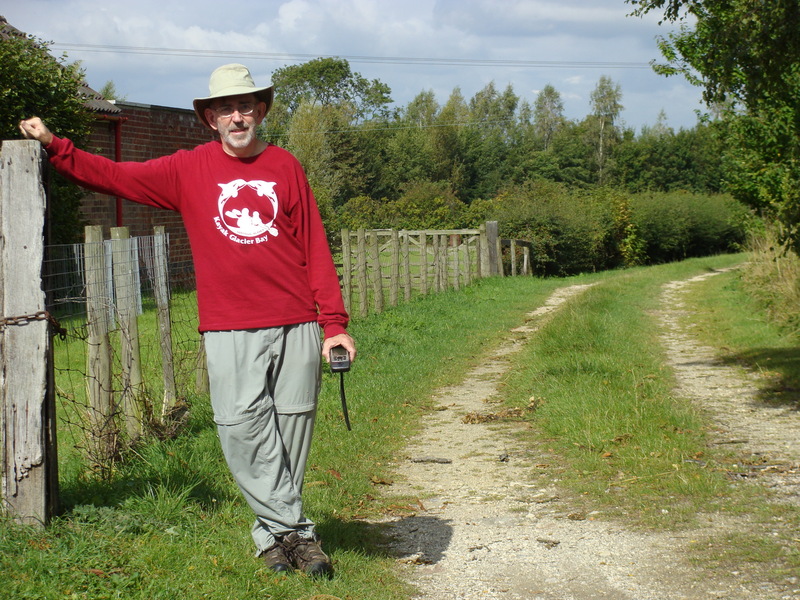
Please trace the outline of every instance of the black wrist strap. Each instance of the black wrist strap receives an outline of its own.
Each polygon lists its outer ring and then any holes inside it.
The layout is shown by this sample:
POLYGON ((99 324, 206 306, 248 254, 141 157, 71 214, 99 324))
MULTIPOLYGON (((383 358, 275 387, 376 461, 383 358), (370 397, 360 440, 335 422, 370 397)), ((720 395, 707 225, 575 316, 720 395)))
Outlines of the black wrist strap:
POLYGON ((340 395, 343 413, 346 426, 348 431, 351 431, 351 427, 347 405, 346 400, 344 381, 344 372, 340 372, 340 395))

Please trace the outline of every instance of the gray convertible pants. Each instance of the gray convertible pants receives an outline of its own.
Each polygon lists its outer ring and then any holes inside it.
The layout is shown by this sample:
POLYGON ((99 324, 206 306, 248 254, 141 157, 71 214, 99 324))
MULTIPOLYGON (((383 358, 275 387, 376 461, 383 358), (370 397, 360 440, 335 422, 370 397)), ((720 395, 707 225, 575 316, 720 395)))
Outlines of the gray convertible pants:
POLYGON ((273 545, 276 538, 296 531, 303 537, 312 537, 314 524, 304 516, 301 496, 306 463, 311 443, 321 376, 320 333, 318 324, 313 322, 283 327, 248 330, 205 332, 204 337, 208 368, 212 407, 224 456, 236 482, 256 516, 252 534, 259 554, 273 545))

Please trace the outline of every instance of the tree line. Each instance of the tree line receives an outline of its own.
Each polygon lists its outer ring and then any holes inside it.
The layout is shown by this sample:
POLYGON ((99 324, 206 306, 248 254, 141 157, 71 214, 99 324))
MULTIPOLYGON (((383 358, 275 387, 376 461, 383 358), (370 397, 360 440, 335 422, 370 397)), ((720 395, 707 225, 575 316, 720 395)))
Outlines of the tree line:
POLYGON ((630 193, 686 191, 707 194, 720 193, 722 180, 720 143, 712 122, 699 120, 695 127, 676 131, 669 127, 663 112, 656 123, 637 132, 622 123, 623 95, 620 86, 607 76, 601 76, 591 96, 591 113, 581 120, 566 119, 560 93, 551 85, 546 85, 532 102, 518 95, 511 84, 500 90, 493 81, 468 100, 457 87, 442 105, 431 91, 422 91, 404 107, 393 108, 388 86, 377 80, 367 81, 342 58, 320 58, 298 65, 285 67, 274 72, 275 105, 262 128, 263 137, 294 152, 306 169, 327 223, 343 226, 426 228, 472 226, 485 212, 486 203, 531 182, 548 181, 576 191, 609 187, 630 193))

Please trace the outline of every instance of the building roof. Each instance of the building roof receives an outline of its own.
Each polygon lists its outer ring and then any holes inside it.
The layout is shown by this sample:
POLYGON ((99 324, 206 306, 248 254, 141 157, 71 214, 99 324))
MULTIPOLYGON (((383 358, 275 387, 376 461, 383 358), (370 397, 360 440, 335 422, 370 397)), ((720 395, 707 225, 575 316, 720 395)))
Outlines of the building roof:
MULTIPOLYGON (((107 100, 100 94, 82 81, 80 84, 79 92, 84 99, 84 103, 87 108, 94 113, 106 115, 118 115, 123 111, 113 103, 107 100)), ((9 24, 5 17, 0 16, 0 40, 9 39, 13 37, 28 38, 28 35, 9 24)), ((57 59, 53 58, 54 62, 57 59)))

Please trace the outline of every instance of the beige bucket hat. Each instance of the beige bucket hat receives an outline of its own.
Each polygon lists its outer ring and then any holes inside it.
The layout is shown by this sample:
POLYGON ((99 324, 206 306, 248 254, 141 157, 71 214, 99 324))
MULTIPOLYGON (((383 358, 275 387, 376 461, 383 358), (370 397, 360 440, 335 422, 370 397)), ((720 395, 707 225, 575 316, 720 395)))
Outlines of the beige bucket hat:
POLYGON ((266 104, 266 112, 269 112, 273 102, 274 94, 274 88, 271 84, 266 87, 256 87, 253 79, 248 69, 243 65, 234 63, 221 66, 212 72, 209 82, 209 96, 204 98, 196 98, 193 102, 194 109, 198 117, 203 124, 210 128, 210 125, 205 115, 205 111, 214 99, 219 98, 247 94, 254 94, 258 99, 266 104))

